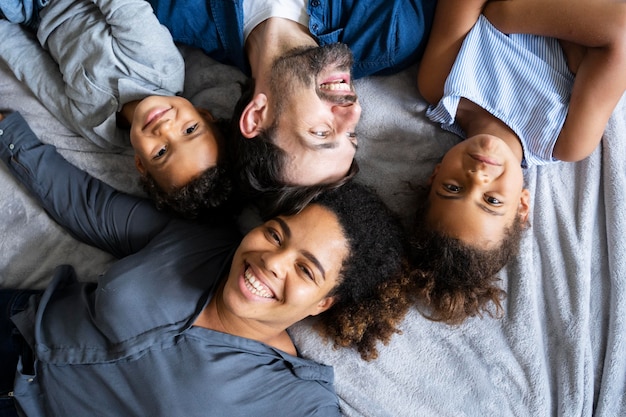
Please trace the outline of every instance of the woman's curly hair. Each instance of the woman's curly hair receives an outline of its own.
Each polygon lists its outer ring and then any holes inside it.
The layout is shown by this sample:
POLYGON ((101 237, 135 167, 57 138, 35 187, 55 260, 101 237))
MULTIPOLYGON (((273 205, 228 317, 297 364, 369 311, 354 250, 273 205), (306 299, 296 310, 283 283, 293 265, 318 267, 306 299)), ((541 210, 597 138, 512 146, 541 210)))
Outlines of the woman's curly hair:
POLYGON ((409 280, 406 271, 406 236, 397 217, 371 188, 352 181, 338 189, 326 191, 313 200, 313 204, 319 204, 334 213, 337 217, 349 244, 349 254, 344 261, 340 271, 340 281, 329 295, 335 297, 335 302, 330 309, 319 315, 315 328, 326 338, 333 341, 335 347, 352 347, 359 351, 363 359, 369 360, 377 357, 376 342, 379 340, 386 343, 394 333, 398 333, 397 326, 412 303, 412 294, 408 290, 409 280))
POLYGON ((232 180, 224 140, 225 134, 229 127, 229 121, 222 119, 210 123, 219 147, 219 158, 216 166, 208 168, 187 184, 172 190, 164 190, 149 173, 140 176, 139 182, 145 193, 155 202, 156 208, 187 219, 197 219, 219 213, 220 214, 228 212, 232 207, 230 203, 233 191, 232 180))
POLYGON ((428 203, 428 189, 422 189, 417 211, 415 225, 410 240, 411 284, 419 302, 420 309, 423 315, 431 320, 444 322, 450 324, 459 324, 469 317, 487 314, 493 317, 501 317, 503 313, 502 303, 507 293, 500 287, 498 273, 518 252, 522 235, 526 227, 519 216, 515 218, 511 226, 505 231, 503 240, 495 248, 487 249, 478 248, 432 228, 427 221, 428 203))
POLYGON ((283 179, 283 172, 287 157, 286 153, 273 142, 278 125, 276 121, 253 139, 248 139, 241 134, 239 123, 242 114, 246 106, 250 101, 254 92, 254 79, 248 79, 245 83, 241 84, 242 94, 234 109, 227 141, 227 149, 232 166, 234 194, 238 199, 237 205, 244 205, 252 201, 259 209, 261 217, 266 220, 280 214, 287 215, 299 212, 318 195, 326 190, 339 188, 355 176, 359 170, 356 160, 353 161, 346 176, 339 180, 332 183, 307 186, 288 184, 283 179))

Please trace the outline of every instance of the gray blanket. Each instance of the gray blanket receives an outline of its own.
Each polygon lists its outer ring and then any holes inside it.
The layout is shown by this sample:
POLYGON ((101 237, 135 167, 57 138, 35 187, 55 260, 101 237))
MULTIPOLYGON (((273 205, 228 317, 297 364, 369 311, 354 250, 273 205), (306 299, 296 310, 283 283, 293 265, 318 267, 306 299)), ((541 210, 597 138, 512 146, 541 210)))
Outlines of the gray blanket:
MULTIPOLYGON (((626 408, 626 201, 621 194, 626 188, 626 104, 622 100, 609 123, 602 144, 589 158, 577 164, 557 164, 528 170, 525 177, 532 196, 531 228, 523 240, 521 254, 501 275, 508 294, 504 319, 474 318, 458 327, 428 321, 413 309, 402 323, 402 334, 395 335, 387 346, 380 346, 380 357, 374 362, 364 362, 354 351, 331 348, 305 322, 290 329, 302 354, 335 367, 337 390, 345 416, 625 416, 626 408)), ((425 104, 416 90, 416 67, 392 76, 365 78, 356 83, 364 111, 359 128, 359 180, 374 186, 408 224, 415 201, 408 184, 423 182, 444 152, 458 140, 424 119, 425 104)), ((0 170, 0 208, 5 220, 0 224, 0 287, 43 288, 56 264, 72 263, 84 279, 92 280, 112 262, 111 256, 78 242, 53 223, 1 165, 0 170)), ((0 64, 0 109, 20 110, 43 141, 56 145, 70 161, 121 190, 139 194, 130 152, 125 154, 103 153, 66 129, 0 64)), ((222 116, 228 116, 238 94, 237 81, 244 78, 236 69, 213 62, 197 50, 183 49, 188 66, 185 95, 198 105, 203 105, 222 116)))

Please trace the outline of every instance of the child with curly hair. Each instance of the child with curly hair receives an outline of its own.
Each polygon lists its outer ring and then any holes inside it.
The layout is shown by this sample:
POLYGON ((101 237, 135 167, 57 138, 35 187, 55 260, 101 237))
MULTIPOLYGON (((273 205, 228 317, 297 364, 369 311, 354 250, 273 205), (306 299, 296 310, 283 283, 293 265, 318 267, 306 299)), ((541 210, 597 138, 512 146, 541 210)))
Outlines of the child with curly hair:
POLYGON ((485 313, 501 315, 505 292, 499 287, 497 274, 517 252, 523 229, 528 225, 530 194, 524 187, 523 168, 560 161, 579 161, 591 154, 600 141, 608 120, 626 88, 626 4, 614 1, 558 0, 547 2, 536 0, 485 1, 481 0, 440 0, 437 5, 433 29, 418 73, 418 87, 424 99, 430 103, 426 116, 465 139, 446 153, 429 180, 425 205, 419 210, 414 239, 414 264, 431 277, 417 283, 431 318, 451 323, 460 323, 468 317, 485 313))
POLYGON ((189 218, 194 218, 207 209, 215 209, 224 204, 230 194, 230 180, 227 174, 225 152, 220 152, 225 130, 207 109, 195 107, 188 99, 177 96, 183 89, 185 63, 168 30, 158 22, 150 5, 146 1, 56 0, 52 2, 39 0, 26 0, 11 3, 3 2, 0 7, 4 20, 0 20, 3 38, 0 48, 0 55, 12 71, 65 126, 102 148, 120 152, 131 145, 135 153, 135 162, 144 189, 159 207, 189 218), (36 29, 37 40, 31 34, 36 29))

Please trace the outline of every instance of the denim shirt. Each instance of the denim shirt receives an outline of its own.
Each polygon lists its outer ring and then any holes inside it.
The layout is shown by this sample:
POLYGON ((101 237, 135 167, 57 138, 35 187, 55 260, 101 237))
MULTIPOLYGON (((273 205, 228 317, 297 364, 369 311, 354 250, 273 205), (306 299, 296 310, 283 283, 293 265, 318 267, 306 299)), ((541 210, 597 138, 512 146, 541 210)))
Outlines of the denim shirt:
POLYGON ((28 416, 237 416, 340 416, 338 399, 334 391, 332 368, 298 356, 294 356, 257 341, 194 326, 195 319, 205 307, 227 271, 240 236, 233 224, 201 224, 174 219, 156 210, 151 201, 119 192, 70 164, 57 153, 54 147, 39 142, 19 113, 10 113, 0 124, 0 159, 52 217, 80 240, 110 252, 120 259, 94 282, 92 277, 78 277, 69 265, 58 267, 50 284, 39 301, 11 318, 35 352, 34 375, 19 363, 14 392, 19 408, 28 416))
MULTIPOLYGON (((347 44, 351 49, 355 59, 353 73, 355 78, 376 74, 389 74, 401 70, 418 61, 422 55, 431 26, 436 0, 345 0, 340 1, 322 0, 309 0, 307 7, 309 17, 309 30, 321 46, 338 42, 347 44)), ((243 0, 149 0, 160 22, 170 30, 175 41, 203 49, 209 55, 222 63, 234 65, 250 76, 250 70, 244 49, 243 22, 243 0)))

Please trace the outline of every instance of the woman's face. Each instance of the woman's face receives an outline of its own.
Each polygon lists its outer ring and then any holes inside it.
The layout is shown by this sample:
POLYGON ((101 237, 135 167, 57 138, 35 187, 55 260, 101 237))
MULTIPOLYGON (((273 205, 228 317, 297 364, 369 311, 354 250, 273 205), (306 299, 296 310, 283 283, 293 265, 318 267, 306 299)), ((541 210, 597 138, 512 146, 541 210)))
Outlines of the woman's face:
POLYGON ((338 283, 341 266, 349 251, 348 244, 336 216, 325 208, 314 203, 295 216, 275 218, 254 229, 246 235, 235 254, 229 275, 223 291, 223 303, 232 313, 241 318, 259 321, 278 329, 284 329, 308 316, 316 315, 328 309, 333 304, 333 298, 327 295, 338 283))

